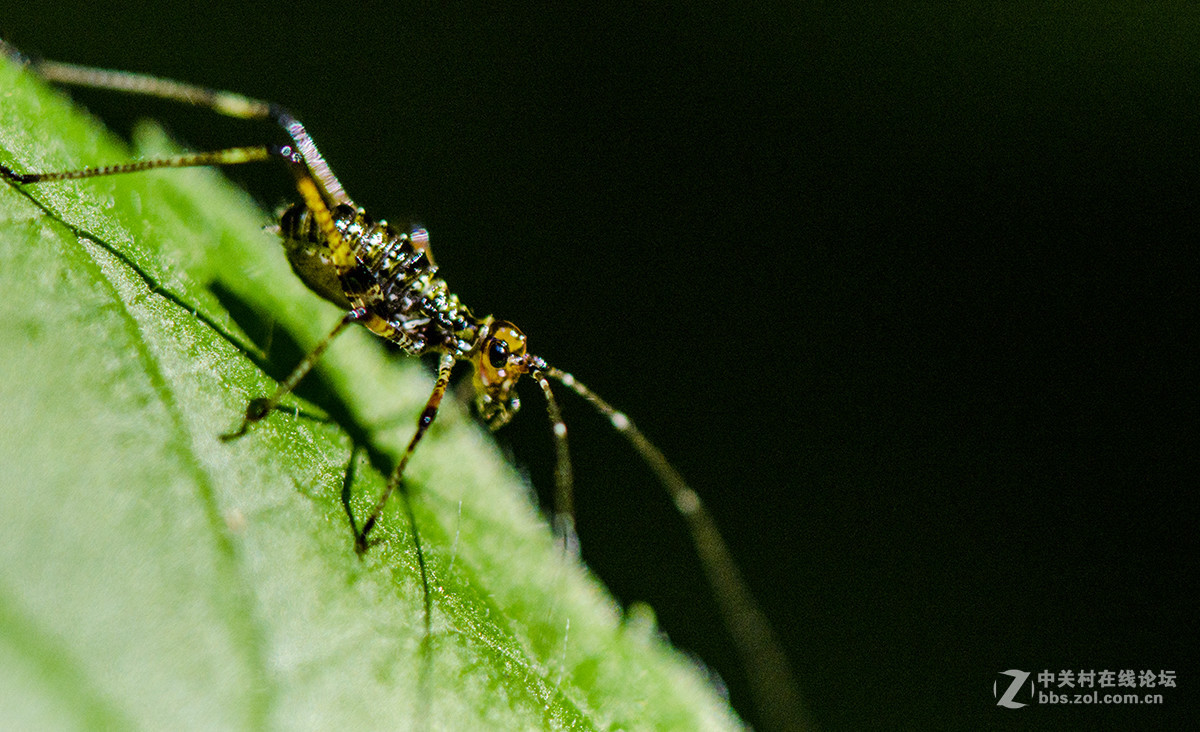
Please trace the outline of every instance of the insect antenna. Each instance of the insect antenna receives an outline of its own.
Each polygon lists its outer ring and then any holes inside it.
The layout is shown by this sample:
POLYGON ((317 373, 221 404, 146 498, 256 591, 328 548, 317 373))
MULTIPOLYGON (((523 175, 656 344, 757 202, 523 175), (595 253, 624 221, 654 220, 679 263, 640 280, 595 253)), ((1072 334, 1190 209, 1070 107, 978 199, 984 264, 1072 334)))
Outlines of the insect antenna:
POLYGON ((661 452, 624 413, 616 409, 571 374, 535 358, 536 370, 531 371, 546 396, 556 443, 557 463, 556 528, 560 522, 573 529, 573 517, 561 515, 572 506, 572 475, 567 447, 566 430, 546 377, 556 380, 591 404, 632 446, 656 475, 684 519, 725 623, 747 674, 755 706, 762 718, 765 729, 796 730, 813 729, 788 661, 778 638, 750 590, 715 522, 699 496, 661 452))

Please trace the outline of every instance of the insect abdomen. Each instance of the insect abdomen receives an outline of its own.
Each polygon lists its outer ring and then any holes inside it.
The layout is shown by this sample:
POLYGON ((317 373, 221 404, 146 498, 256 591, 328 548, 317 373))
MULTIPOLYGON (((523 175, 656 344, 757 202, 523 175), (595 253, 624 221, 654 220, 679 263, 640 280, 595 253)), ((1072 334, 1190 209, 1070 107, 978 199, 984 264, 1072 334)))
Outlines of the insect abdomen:
POLYGON ((331 210, 334 225, 355 254, 357 265, 340 276, 336 273, 326 238, 312 214, 303 204, 296 204, 281 214, 280 229, 292 268, 308 286, 326 299, 348 310, 359 304, 390 326, 392 334, 381 328, 371 327, 379 334, 395 342, 411 353, 419 354, 432 349, 463 353, 472 346, 478 322, 448 289, 444 281, 436 276, 437 268, 431 261, 422 229, 402 230, 381 221, 375 221, 364 212, 343 204, 331 210))
POLYGON ((339 206, 332 211, 334 225, 355 254, 359 266, 339 279, 335 271, 326 238, 309 210, 301 203, 287 209, 280 217, 280 233, 284 240, 289 260, 297 274, 319 294, 343 307, 349 308, 351 300, 360 299, 370 309, 371 303, 409 289, 418 278, 435 271, 424 251, 414 247, 409 234, 382 222, 376 222, 364 213, 346 205, 339 206))

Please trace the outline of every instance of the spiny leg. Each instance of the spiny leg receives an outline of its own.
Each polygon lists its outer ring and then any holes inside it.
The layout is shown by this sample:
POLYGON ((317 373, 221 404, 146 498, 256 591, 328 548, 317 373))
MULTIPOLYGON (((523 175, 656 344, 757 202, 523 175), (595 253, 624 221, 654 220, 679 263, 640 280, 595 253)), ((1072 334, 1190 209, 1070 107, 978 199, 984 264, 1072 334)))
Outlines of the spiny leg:
POLYGON ((26 173, 18 173, 0 163, 0 176, 20 185, 101 177, 160 169, 235 165, 268 160, 273 157, 287 154, 285 149, 266 146, 239 147, 207 152, 189 153, 162 158, 72 170, 26 173))
MULTIPOLYGON (((54 61, 27 58, 13 47, 0 40, 0 50, 49 82, 154 97, 204 108, 226 116, 242 119, 271 121, 283 129, 291 139, 310 174, 315 179, 326 201, 354 205, 302 124, 280 105, 230 92, 144 74, 103 69, 54 61)), ((224 163, 198 163, 203 164, 228 164, 224 163)))
MULTIPOLYGON (((68 171, 52 174, 20 174, 0 165, 0 175, 14 182, 22 183, 90 177, 161 168, 235 164, 256 161, 278 156, 286 160, 295 177, 298 190, 313 213, 332 253, 335 267, 339 275, 345 274, 354 264, 354 256, 332 222, 331 208, 340 204, 354 205, 302 124, 281 106, 235 93, 138 73, 110 70, 52 61, 28 59, 14 48, 0 40, 0 50, 49 82, 154 97, 201 107, 231 117, 250 120, 270 120, 282 128, 292 140, 294 147, 270 146, 235 148, 209 153, 186 154, 159 160, 130 163, 80 171, 68 171)), ((364 304, 352 298, 352 303, 358 308, 364 304)))
POLYGON ((50 82, 150 96, 213 109, 221 114, 248 119, 268 117, 270 104, 234 93, 215 90, 144 74, 91 67, 26 56, 9 44, 0 40, 0 51, 50 82))
POLYGON ((386 487, 379 497, 356 539, 356 549, 360 555, 369 548, 368 536, 380 517, 389 499, 400 483, 406 466, 423 436, 436 417, 441 402, 448 387, 455 358, 449 354, 443 354, 440 359, 436 383, 418 420, 417 428, 397 466, 389 477, 386 487))
POLYGON ((702 564, 749 679, 756 706, 764 721, 764 727, 774 729, 812 729, 812 724, 801 700, 798 688, 781 645, 769 622, 750 591, 713 519, 697 494, 654 444, 650 442, 627 416, 613 407, 570 374, 554 367, 545 367, 545 374, 563 384, 592 404, 631 444, 656 475, 685 519, 702 564))
MULTIPOLYGON (((335 269, 342 276, 355 264, 354 253, 333 224, 331 208, 340 204, 354 205, 302 124, 281 106, 235 93, 138 73, 110 70, 53 61, 29 59, 0 39, 0 51, 26 66, 47 81, 76 86, 154 97, 202 107, 230 117, 251 120, 269 120, 280 126, 292 140, 293 146, 267 146, 232 148, 209 153, 192 153, 156 160, 135 162, 92 169, 51 173, 20 174, 0 165, 0 175, 16 183, 25 183, 101 176, 163 168, 237 164, 265 160, 273 156, 281 157, 287 162, 306 206, 312 211, 329 248, 335 269)), ((364 305, 350 298, 356 308, 364 305)))

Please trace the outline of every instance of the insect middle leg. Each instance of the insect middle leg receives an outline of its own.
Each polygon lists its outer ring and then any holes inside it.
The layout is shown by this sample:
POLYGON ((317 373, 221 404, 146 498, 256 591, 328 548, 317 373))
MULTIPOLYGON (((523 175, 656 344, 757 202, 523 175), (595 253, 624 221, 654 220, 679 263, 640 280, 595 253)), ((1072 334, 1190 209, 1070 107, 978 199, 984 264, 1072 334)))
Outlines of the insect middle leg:
POLYGON ((317 345, 314 349, 303 358, 269 398, 252 400, 248 406, 241 425, 234 431, 220 436, 221 441, 229 441, 244 435, 252 424, 263 419, 280 404, 283 399, 297 387, 302 379, 311 371, 330 344, 347 326, 364 318, 367 313, 362 309, 356 309, 347 313, 338 323, 317 345))
MULTIPOLYGON (((355 528, 356 551, 361 555, 370 547, 369 534, 377 523, 390 498, 403 480, 404 471, 417 446, 436 417, 450 381, 452 369, 456 361, 451 354, 443 354, 439 363, 438 376, 432 391, 419 417, 416 430, 409 442, 400 460, 390 475, 384 489, 375 502, 371 511, 360 529, 355 528)), ((371 317, 367 310, 359 308, 347 313, 337 324, 296 366, 270 397, 252 400, 239 427, 233 431, 220 436, 221 441, 230 441, 246 434, 251 425, 265 418, 297 387, 302 380, 315 366, 334 339, 349 325, 371 317)))

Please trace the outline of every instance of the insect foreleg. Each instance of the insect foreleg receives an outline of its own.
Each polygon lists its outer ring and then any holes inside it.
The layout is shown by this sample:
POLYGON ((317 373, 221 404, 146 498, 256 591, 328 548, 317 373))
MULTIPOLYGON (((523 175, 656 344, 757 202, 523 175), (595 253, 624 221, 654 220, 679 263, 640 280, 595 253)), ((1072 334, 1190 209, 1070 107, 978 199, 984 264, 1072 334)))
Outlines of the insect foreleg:
POLYGON ((769 622, 750 591, 711 515, 700 498, 663 454, 624 413, 617 410, 570 374, 554 367, 546 367, 545 374, 566 386, 592 404, 630 443, 657 476, 685 521, 729 632, 734 641, 748 675, 756 706, 773 729, 812 729, 796 683, 781 645, 769 622))
POLYGON ((566 424, 562 417, 561 410, 551 388, 549 381, 543 373, 535 370, 530 373, 542 390, 546 401, 548 414, 552 429, 556 452, 554 509, 553 524, 555 531, 563 545, 565 551, 571 554, 578 554, 579 544, 575 526, 574 503, 574 476, 570 458, 566 424))

